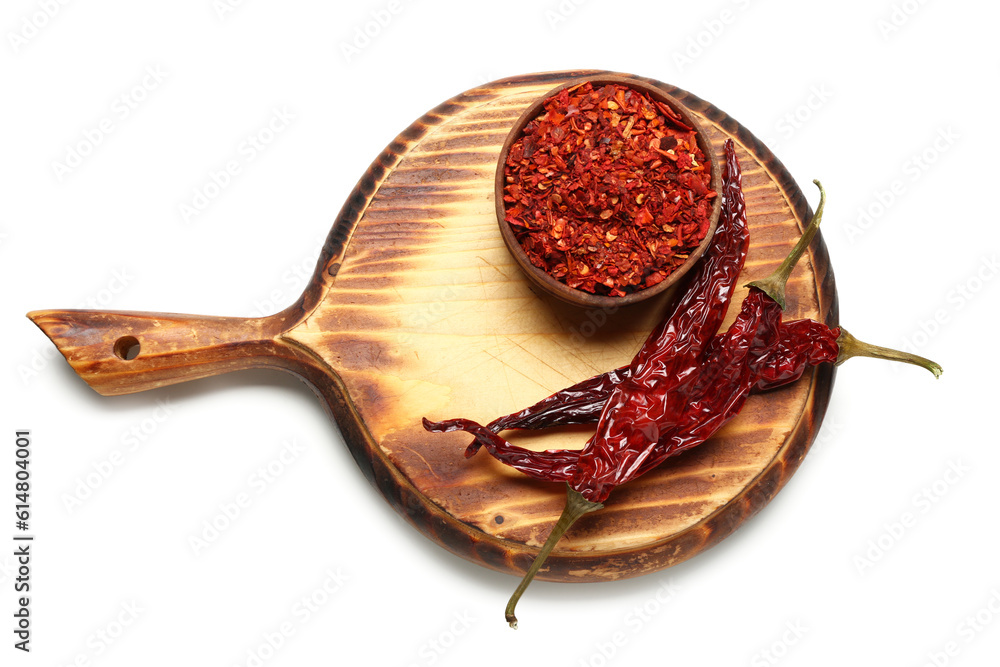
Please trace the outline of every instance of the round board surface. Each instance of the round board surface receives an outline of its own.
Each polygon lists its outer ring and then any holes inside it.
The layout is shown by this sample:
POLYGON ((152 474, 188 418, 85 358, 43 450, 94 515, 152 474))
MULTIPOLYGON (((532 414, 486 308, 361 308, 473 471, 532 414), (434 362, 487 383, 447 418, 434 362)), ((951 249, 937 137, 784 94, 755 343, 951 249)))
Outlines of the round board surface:
MULTIPOLYGON (((615 311, 581 310, 536 293, 505 247, 498 228, 494 197, 494 177, 500 150, 515 121, 529 105, 559 85, 608 72, 580 71, 529 75, 486 84, 453 98, 416 121, 382 152, 353 191, 332 228, 310 286, 295 304, 275 316, 253 319, 89 311, 37 311, 29 314, 91 386, 103 394, 128 393, 244 368, 271 367, 293 372, 311 385, 336 420, 360 468, 387 500, 422 533, 456 554, 496 570, 520 574, 527 569, 560 514, 565 498, 564 485, 537 482, 496 462, 484 450, 469 460, 462 456, 470 435, 426 433, 420 420, 464 417, 484 423, 533 403, 568 385, 628 363, 662 314, 667 296, 615 311)), ((601 581, 639 575, 679 563, 722 540, 774 497, 804 457, 826 409, 834 377, 834 368, 822 365, 785 388, 750 397, 741 413, 711 439, 614 491, 602 510, 583 517, 555 548, 538 577, 555 581, 601 581)), ((644 78, 673 97, 701 121, 718 156, 727 137, 734 139, 742 168, 751 246, 740 284, 768 275, 791 249, 811 211, 801 191, 772 153, 727 114, 681 89, 644 78)), ((809 318, 837 325, 836 290, 825 247, 818 236, 788 282, 786 319, 809 318)), ((582 448, 591 430, 581 427, 509 434, 514 443, 537 449, 582 448)), ((737 305, 747 293, 741 286, 733 297, 737 305)), ((738 309, 733 306, 723 326, 728 326, 738 309)))
MULTIPOLYGON (((558 85, 594 72, 565 72, 506 79, 471 90, 432 111, 408 129, 379 158, 338 221, 343 230, 327 264, 338 267, 316 309, 287 336, 318 352, 338 375, 363 431, 344 434, 376 485, 421 531, 461 556, 505 572, 523 573, 556 521, 566 498, 563 485, 533 481, 493 460, 484 450, 468 461, 462 454, 471 437, 463 433, 429 434, 421 426, 421 418, 467 417, 483 423, 528 405, 568 385, 627 363, 663 313, 663 302, 614 312, 580 311, 535 293, 506 250, 498 232, 492 188, 498 153, 511 128, 526 107, 558 85)), ((721 540, 770 500, 796 468, 812 440, 828 401, 834 370, 828 366, 815 369, 791 387, 751 397, 741 414, 708 442, 615 491, 603 510, 584 517, 559 544, 538 578, 562 581, 593 581, 633 576, 676 564, 721 540)), ((649 80, 676 98, 703 122, 720 156, 725 138, 734 138, 742 167, 752 246, 739 284, 768 275, 788 252, 811 214, 802 193, 777 159, 748 132, 718 109, 677 88, 649 80)), ((787 319, 808 317, 836 325, 836 292, 825 248, 820 240, 799 266, 788 285, 787 319)), ((515 444, 538 449, 582 447, 590 432, 583 427, 552 431, 507 433, 515 444)), ((738 305, 746 291, 740 287, 733 299, 738 305)))

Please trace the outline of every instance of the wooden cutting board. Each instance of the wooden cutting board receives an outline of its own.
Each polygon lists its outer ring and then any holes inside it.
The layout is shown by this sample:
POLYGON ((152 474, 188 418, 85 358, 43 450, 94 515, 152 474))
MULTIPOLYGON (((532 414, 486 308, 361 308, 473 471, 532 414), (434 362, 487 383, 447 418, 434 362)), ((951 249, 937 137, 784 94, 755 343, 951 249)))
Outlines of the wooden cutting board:
MULTIPOLYGON (((494 461, 484 450, 468 461, 462 455, 470 437, 461 433, 429 434, 421 426, 421 418, 467 417, 484 423, 532 403, 569 384, 627 363, 663 312, 664 299, 611 313, 578 310, 534 293, 505 248, 497 226, 493 188, 498 153, 513 123, 527 106, 559 84, 599 72, 558 72, 505 79, 475 88, 440 105, 415 122, 379 155, 346 201, 325 244, 312 283, 294 305, 273 316, 256 319, 74 310, 30 312, 29 317, 51 338, 78 374, 103 395, 125 394, 239 369, 271 367, 293 372, 309 384, 328 407, 362 471, 390 504, 421 532, 454 553, 499 571, 523 574, 564 506, 565 486, 534 481, 494 461)), ((813 439, 828 403, 835 371, 829 366, 815 369, 792 386, 750 398, 742 413, 713 439, 615 491, 603 510, 583 517, 556 548, 539 578, 558 581, 594 581, 634 576, 676 564, 719 542, 764 506, 793 474, 813 439)), ((649 79, 702 119, 719 156, 725 139, 733 137, 742 166, 752 244, 742 282, 769 274, 790 249, 811 212, 803 194, 779 161, 751 134, 722 111, 683 90, 649 79)), ((825 247, 819 238, 789 281, 787 318, 809 317, 837 325, 836 291, 825 247)), ((585 427, 511 436, 518 445, 540 448, 580 448, 589 436, 585 427)))

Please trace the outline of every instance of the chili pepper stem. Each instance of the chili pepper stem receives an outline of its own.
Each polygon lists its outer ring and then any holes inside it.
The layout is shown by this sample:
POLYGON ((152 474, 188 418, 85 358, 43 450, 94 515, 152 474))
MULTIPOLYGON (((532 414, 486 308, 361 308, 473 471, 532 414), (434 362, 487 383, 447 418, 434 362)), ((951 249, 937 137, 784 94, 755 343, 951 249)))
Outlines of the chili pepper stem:
POLYGON ((517 629, 517 619, 514 612, 516 604, 543 564, 559 540, 578 519, 587 513, 601 509, 604 505, 586 500, 579 492, 567 486, 567 499, 563 511, 543 546, 510 599, 505 610, 505 618, 511 628, 517 629))
POLYGON ((775 272, 765 279, 748 283, 747 287, 755 287, 763 291, 784 310, 785 306, 785 286, 794 267, 801 256, 811 243, 817 232, 821 223, 825 204, 826 193, 819 180, 813 180, 820 192, 820 201, 813 216, 796 245, 775 272))
POLYGON ((926 369, 934 374, 935 378, 939 378, 943 371, 940 365, 928 359, 912 354, 888 348, 873 345, 860 341, 841 327, 841 332, 837 340, 839 351, 836 366, 855 356, 876 358, 902 362, 919 366, 926 369))

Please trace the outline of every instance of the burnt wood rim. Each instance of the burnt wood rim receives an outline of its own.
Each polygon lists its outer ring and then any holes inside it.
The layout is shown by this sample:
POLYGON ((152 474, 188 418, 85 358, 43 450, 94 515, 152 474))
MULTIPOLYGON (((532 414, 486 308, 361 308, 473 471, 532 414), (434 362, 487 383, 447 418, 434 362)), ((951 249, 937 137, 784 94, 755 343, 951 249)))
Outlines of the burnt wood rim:
MULTIPOLYGON (((333 283, 353 233, 378 190, 391 171, 418 142, 456 110, 477 107, 495 99, 498 89, 524 84, 537 85, 598 76, 629 76, 659 87, 681 103, 720 126, 760 162, 787 199, 800 227, 813 213, 808 201, 784 165, 756 136, 723 111, 692 93, 655 79, 602 70, 577 70, 513 76, 471 89, 435 107, 413 123, 381 152, 347 198, 324 244, 311 284, 296 303, 276 315, 286 332, 305 320, 322 302, 333 283)), ((282 336, 281 342, 297 351, 295 367, 318 395, 327 399, 327 408, 338 423, 353 456, 368 479, 410 523, 450 551, 492 569, 514 573, 517 559, 537 553, 538 548, 484 533, 476 527, 456 519, 418 490, 385 455, 366 427, 346 423, 336 417, 360 418, 338 375, 318 355, 282 336), (455 537, 507 553, 503 563, 476 561, 477 552, 458 549, 455 537), (442 529, 451 536, 439 534, 442 529)), ((811 418, 804 407, 791 433, 769 463, 739 494, 693 526, 667 538, 638 547, 596 552, 554 551, 549 560, 553 570, 600 562, 604 559, 652 549, 691 538, 703 532, 702 547, 677 560, 653 556, 671 566, 721 541, 774 497, 801 462, 824 416, 835 376, 834 367, 814 368, 805 405, 815 408, 811 418)), ((810 250, 816 273, 818 308, 829 326, 838 326, 838 306, 835 282, 821 231, 810 250)), ((644 572, 617 571, 613 574, 578 577, 581 582, 636 576, 644 572)), ((543 570, 538 579, 547 579, 543 570)))

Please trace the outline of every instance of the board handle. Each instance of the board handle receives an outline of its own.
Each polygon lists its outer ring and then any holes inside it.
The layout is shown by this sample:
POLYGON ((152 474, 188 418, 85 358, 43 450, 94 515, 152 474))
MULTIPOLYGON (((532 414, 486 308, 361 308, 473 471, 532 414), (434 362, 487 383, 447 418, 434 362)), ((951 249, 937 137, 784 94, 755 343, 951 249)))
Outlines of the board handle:
POLYGON ((221 317, 121 311, 71 310, 40 310, 27 315, 52 341, 77 373, 98 393, 109 396, 132 393, 242 369, 274 366, 276 339, 284 329, 283 318, 277 316, 258 318, 221 317))

